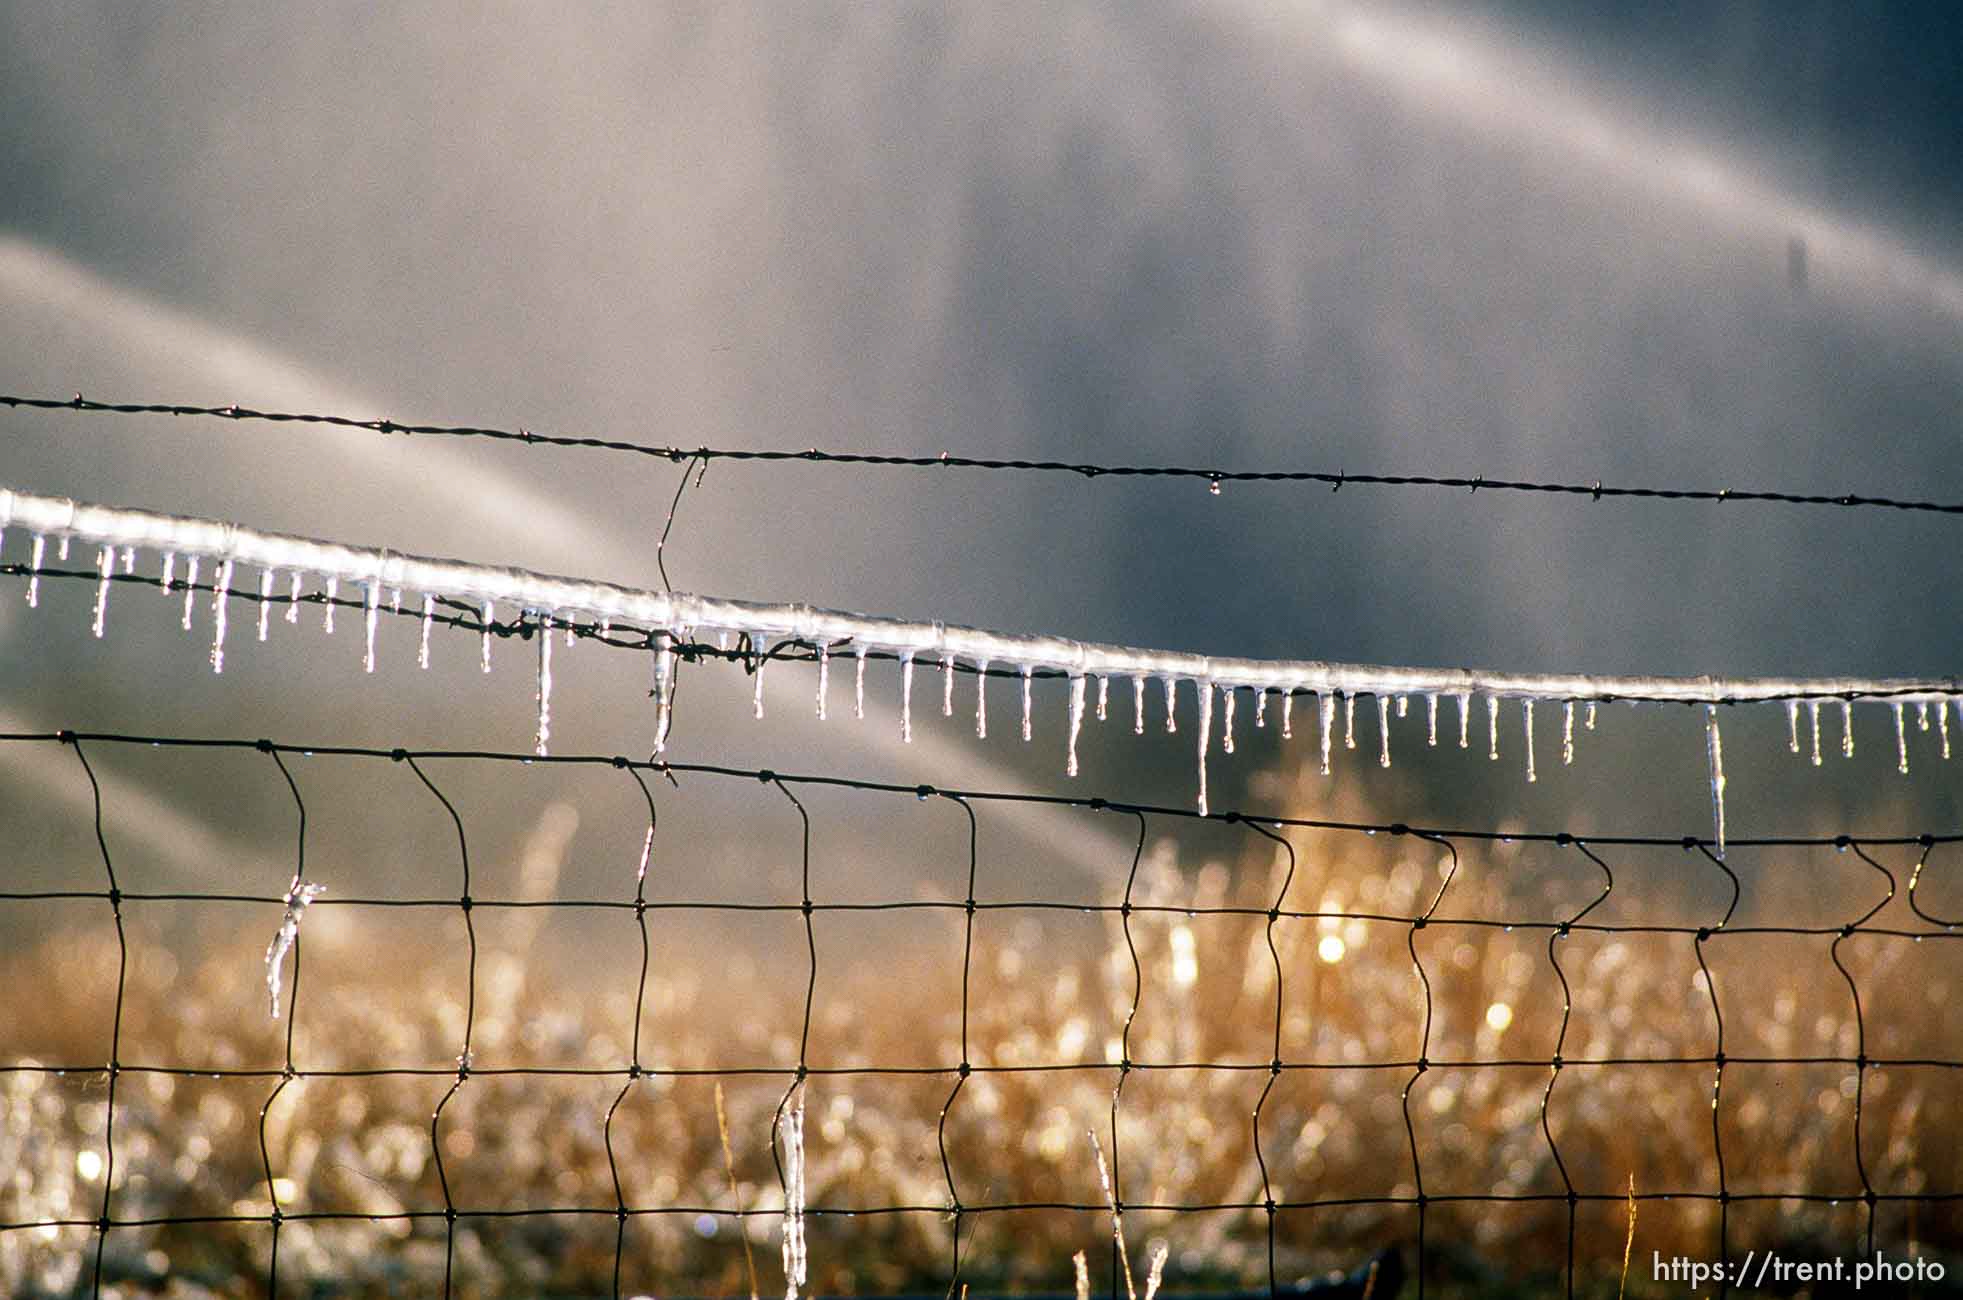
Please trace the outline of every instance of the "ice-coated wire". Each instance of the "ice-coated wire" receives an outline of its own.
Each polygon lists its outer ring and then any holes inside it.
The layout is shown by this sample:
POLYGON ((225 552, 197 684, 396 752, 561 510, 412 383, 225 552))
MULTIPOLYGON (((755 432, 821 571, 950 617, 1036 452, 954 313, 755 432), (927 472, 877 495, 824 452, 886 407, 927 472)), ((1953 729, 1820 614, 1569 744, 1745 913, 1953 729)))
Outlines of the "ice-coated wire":
POLYGON ((1023 671, 1060 675, 1117 673, 1163 678, 1170 690, 1180 679, 1217 687, 1341 693, 1350 702, 1357 696, 1473 692, 1496 700, 1541 698, 1696 703, 1734 703, 1798 699, 1878 699, 1933 703, 1963 694, 1959 678, 1778 677, 1540 674, 1457 668, 1405 668, 1296 659, 1268 660, 1222 657, 911 621, 790 604, 775 604, 651 590, 266 532, 231 523, 95 505, 0 488, 0 529, 17 524, 48 535, 263 566, 306 570, 337 582, 376 583, 424 591, 448 600, 511 604, 562 621, 606 622, 650 631, 719 628, 760 640, 849 641, 858 649, 898 655, 933 652, 973 665, 1008 663, 1023 671))

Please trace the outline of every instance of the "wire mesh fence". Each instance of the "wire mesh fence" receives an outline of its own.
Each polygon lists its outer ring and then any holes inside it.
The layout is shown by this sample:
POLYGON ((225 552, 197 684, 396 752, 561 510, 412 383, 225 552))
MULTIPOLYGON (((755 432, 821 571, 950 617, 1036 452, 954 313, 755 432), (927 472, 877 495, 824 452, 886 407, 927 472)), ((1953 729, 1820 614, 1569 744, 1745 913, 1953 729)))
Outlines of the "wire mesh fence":
POLYGON ((1433 1289, 1456 1257, 1530 1244, 1569 1286, 1588 1284, 1634 1215, 1727 1260, 1751 1240, 1855 1241, 1864 1252, 1957 1247, 1959 1018, 1946 997, 1957 934, 1936 894, 1958 837, 1737 841, 1725 862, 1704 841, 1355 824, 1057 798, 1086 818, 1122 821, 1134 850, 1118 892, 1063 902, 1002 897, 990 884, 987 825, 1001 804, 1031 796, 596 756, 307 747, 268 741, 62 733, 5 736, 5 746, 60 749, 88 781, 97 861, 56 888, 5 892, 7 909, 66 909, 60 939, 8 959, 35 1058, 6 1062, 12 1176, 0 1222, 8 1284, 21 1294, 140 1287, 172 1274, 267 1294, 361 1291, 623 1293, 779 1285, 780 1243, 803 1223, 813 1288, 1038 1286, 1118 1212, 1131 1235, 1170 1243, 1174 1284, 1291 1288, 1322 1267, 1401 1245, 1433 1289), (266 766, 277 798, 251 810, 290 835, 290 878, 234 893, 146 891, 121 878, 98 765, 132 746, 266 766), (470 824, 445 791, 461 780, 519 784, 554 766, 617 784, 643 812, 612 897, 560 898, 539 880, 510 897, 473 889, 470 824), (453 830, 450 860, 408 863, 398 894, 308 897, 323 810, 307 798, 313 767, 355 763, 362 783, 410 785, 453 830), (942 897, 828 900, 826 798, 869 800, 897 823, 936 821, 966 887, 942 897), (781 839, 778 871, 745 899, 691 897, 690 846, 663 838, 660 814, 706 783, 738 783, 781 839), (539 919, 579 914, 619 932, 579 997, 518 985, 539 919), (174 976, 153 913, 186 907, 240 913, 274 945, 219 944, 202 975, 233 995, 174 976), (1843 869, 1871 884, 1858 910, 1760 925, 1743 883, 1843 869), (709 915, 753 925, 779 970, 689 953, 682 935, 709 915), (1618 908, 1679 859, 1710 878, 1694 915, 1654 900, 1618 908), (918 948, 866 966, 867 919, 915 929, 918 948), (1093 1127, 1110 1157, 1111 1200, 1101 1192, 1085 1135, 1093 1127), (421 942, 401 946, 388 928, 407 915, 421 942))

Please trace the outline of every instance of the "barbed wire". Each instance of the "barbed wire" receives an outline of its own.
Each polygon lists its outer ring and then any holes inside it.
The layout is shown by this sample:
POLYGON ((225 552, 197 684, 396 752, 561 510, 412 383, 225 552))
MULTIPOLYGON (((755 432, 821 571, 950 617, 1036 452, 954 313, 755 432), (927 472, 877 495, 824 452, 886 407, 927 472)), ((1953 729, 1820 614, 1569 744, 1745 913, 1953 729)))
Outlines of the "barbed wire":
POLYGON ((1912 513, 1963 514, 1963 503, 1852 493, 1804 493, 1767 489, 1665 487, 1475 476, 1295 470, 1237 470, 1191 466, 1105 463, 942 454, 931 456, 805 449, 751 449, 653 444, 624 439, 489 426, 418 424, 326 414, 262 410, 238 405, 210 406, 149 402, 100 402, 78 393, 66 400, 0 393, 0 403, 10 407, 123 415, 167 415, 339 427, 391 434, 471 438, 539 446, 633 454, 671 462, 706 465, 715 460, 768 463, 794 462, 869 467, 947 469, 1072 475, 1086 479, 1119 478, 1194 480, 1205 482, 1215 492, 1228 483, 1318 484, 1339 492, 1345 486, 1420 487, 1584 497, 1592 501, 1619 499, 1720 503, 1733 502, 1885 509, 1912 513))

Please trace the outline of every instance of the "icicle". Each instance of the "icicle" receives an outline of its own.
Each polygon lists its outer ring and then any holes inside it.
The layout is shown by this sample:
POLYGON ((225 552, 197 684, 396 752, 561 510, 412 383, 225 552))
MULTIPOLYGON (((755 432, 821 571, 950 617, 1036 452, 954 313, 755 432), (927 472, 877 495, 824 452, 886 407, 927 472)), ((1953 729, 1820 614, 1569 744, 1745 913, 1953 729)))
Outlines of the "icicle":
POLYGON ((1166 708, 1165 729, 1168 734, 1176 733, 1176 684, 1174 678, 1167 677, 1163 679, 1166 708))
POLYGON ((1817 767, 1822 764, 1821 743, 1821 732, 1819 716, 1820 702, 1816 700, 1808 700, 1807 704, 1811 733, 1811 763, 1817 767))
POLYGON ((1591 700, 1587 703, 1585 714, 1585 729, 1592 731, 1596 729, 1596 702, 1591 700))
POLYGON ((1197 745, 1198 767, 1198 812, 1203 816, 1208 814, 1207 769, 1206 764, 1212 718, 1214 685, 1209 681, 1195 681, 1198 697, 1198 736, 1197 745))
POLYGON ((563 624, 564 630, 564 647, 569 650, 575 645, 576 633, 573 622, 569 620, 563 624))
POLYGON ((1380 737, 1380 766, 1388 769, 1391 765, 1389 745, 1389 722, 1390 702, 1387 696, 1380 694, 1376 696, 1380 737))
POLYGON ((1328 777, 1331 773, 1331 744, 1335 706, 1335 700, 1333 694, 1326 692, 1318 694, 1320 722, 1320 744, 1321 774, 1328 777))
POLYGON ((268 638, 268 628, 272 590, 274 583, 275 571, 269 567, 261 569, 259 587, 259 608, 257 614, 256 636, 258 641, 264 643, 268 638))
POLYGON ((1458 692, 1456 696, 1458 707, 1459 733, 1459 748, 1464 749, 1469 748, 1470 692, 1458 692))
POLYGON ((1930 729, 1929 710, 1928 700, 1919 700, 1917 704, 1917 713, 1918 729, 1925 733, 1930 729))
POLYGON ((173 587, 176 558, 175 552, 167 552, 162 556, 161 591, 168 596, 173 587))
POLYGON ((1534 712, 1534 701, 1530 698, 1523 700, 1524 743, 1526 750, 1526 778, 1529 783, 1537 782, 1535 755, 1533 718, 1534 712))
POLYGON ((375 668, 375 639, 379 613, 379 587, 375 582, 365 583, 364 602, 364 672, 373 674, 375 668))
POLYGON ((65 564, 69 559, 71 536, 64 534, 58 539, 57 550, 57 561, 65 564))
POLYGON ((785 1204, 783 1215, 782 1259, 786 1282, 786 1300, 797 1300, 807 1280, 808 1260, 805 1226, 806 1192, 804 1123, 805 1117, 804 1090, 801 1083, 794 1088, 794 1101, 780 1116, 778 1126, 785 1139, 785 1157, 783 1171, 785 1186, 785 1204))
POLYGON ((1265 729, 1265 721, 1266 701, 1268 689, 1264 687, 1257 690, 1256 694, 1255 719, 1255 728, 1260 729, 1265 729))
POLYGON ((482 628, 480 653, 482 673, 489 674, 491 670, 492 627, 494 622, 494 602, 488 599, 483 602, 481 609, 481 622, 482 628))
POLYGON ((1404 695, 1398 695, 1396 701, 1396 712, 1399 719, 1406 718, 1408 711, 1408 696, 1404 695))
POLYGON ((1033 665, 1026 663, 1021 666, 1021 739, 1025 742, 1030 741, 1032 736, 1031 705, 1031 690, 1033 665))
POLYGON ((1108 713, 1108 700, 1110 679, 1108 675, 1099 676, 1099 681, 1095 711, 1096 719, 1100 722, 1106 721, 1108 713))
POLYGON ((135 569, 136 554, 134 546, 126 545, 123 549, 122 557, 124 574, 133 573, 135 569))
POLYGON ((1947 761, 1950 757, 1948 706, 1947 701, 1938 701, 1937 716, 1941 741, 1941 757, 1947 761))
POLYGON ((943 717, 951 717, 953 710, 954 668, 955 659, 952 653, 942 653, 941 664, 943 675, 943 690, 942 711, 943 717))
POLYGON ((991 660, 982 659, 977 666, 976 734, 978 739, 985 739, 987 735, 986 688, 991 660))
POLYGON ((1436 693, 1427 693, 1427 742, 1429 747, 1437 747, 1437 725, 1439 700, 1436 693))
POLYGON ((1902 703, 1898 700, 1891 703, 1898 748, 1898 771, 1905 776, 1909 770, 1906 742, 1906 735, 1902 703))
POLYGON ((1789 699, 1784 702, 1789 728, 1789 751, 1797 755, 1800 751, 1798 728, 1798 716, 1799 702, 1795 699, 1789 699))
POLYGON ((98 582, 95 599, 92 623, 92 632, 95 638, 103 638, 105 629, 106 607, 110 583, 114 571, 115 557, 113 548, 106 545, 99 548, 98 561, 98 582))
POLYGON ((46 539, 43 535, 35 534, 32 541, 30 560, 30 578, 27 589, 26 598, 29 607, 38 607, 38 591, 39 573, 44 557, 46 539))
POLYGON ((222 673, 224 661, 224 642, 226 634, 230 585, 233 579, 234 561, 227 557, 221 563, 213 590, 214 640, 210 658, 214 673, 222 673))
POLYGON ((1498 726, 1499 700, 1497 696, 1488 695, 1486 699, 1487 713, 1489 728, 1489 760, 1497 761, 1499 754, 1497 742, 1498 726))
POLYGON ((1134 692, 1134 735, 1140 735, 1144 734, 1144 706, 1146 683, 1144 676, 1135 676, 1133 680, 1134 692))
POLYGON ((549 616, 542 614, 537 684, 538 719, 535 752, 541 756, 547 755, 550 730, 550 696, 552 685, 551 663, 552 637, 552 624, 549 616))
POLYGON ((1724 798, 1726 782, 1723 770, 1721 737, 1717 720, 1715 704, 1707 704, 1707 748, 1716 838, 1715 856, 1722 860, 1726 853, 1726 840, 1724 798))
POLYGON ((1574 750, 1574 702, 1571 700, 1566 702, 1564 709, 1563 732, 1563 765, 1572 765, 1574 750))
POLYGON ((911 707, 910 703, 914 666, 914 655, 911 651, 903 653, 901 661, 902 679, 901 736, 904 743, 911 743, 911 707))
POLYGON ((1353 691, 1345 694, 1344 741, 1346 749, 1355 749, 1354 721, 1356 696, 1353 691))
POLYGON ((867 656, 867 648, 862 644, 855 647, 856 662, 855 691, 855 718, 864 719, 864 685, 867 656))
POLYGON ((183 630, 190 631, 192 627, 192 619, 201 557, 195 554, 187 557, 186 580, 181 625, 183 630))
POLYGON ((332 634, 334 626, 335 605, 338 587, 338 577, 329 574, 325 579, 324 631, 328 634, 332 634))
POLYGON ((422 599, 419 642, 418 663, 420 669, 427 670, 430 662, 430 637, 433 620, 433 597, 429 594, 425 593, 422 599))
POLYGON ((1292 739, 1292 711, 1293 689, 1282 692, 1283 711, 1282 732, 1283 740, 1292 739))
POLYGON ((284 614, 284 620, 290 624, 297 624, 299 616, 301 599, 303 592, 303 575, 296 569, 290 574, 289 597, 288 606, 284 614))
POLYGON ((767 655, 759 653, 756 657, 753 675, 753 717, 760 720, 763 716, 763 688, 764 674, 768 661, 767 655))
POLYGON ((657 648, 654 665, 656 712, 655 753, 664 752, 672 721, 672 707, 675 664, 674 637, 664 630, 656 635, 657 648))
POLYGON ((1844 758, 1851 758, 1854 753, 1854 743, 1851 726, 1851 702, 1843 700, 1840 705, 1843 732, 1842 737, 1842 752, 1844 758))
POLYGON ((817 646, 818 675, 815 699, 815 710, 817 718, 822 721, 826 720, 828 715, 827 704, 829 677, 829 643, 820 639, 817 646))
POLYGON ((1224 712, 1222 724, 1223 753, 1234 754, 1235 746, 1233 731, 1236 709, 1236 691, 1231 687, 1222 687, 1221 691, 1224 698, 1224 712))
POLYGON ((296 940, 305 908, 327 888, 319 883, 303 883, 297 874, 293 879, 285 896, 285 908, 280 925, 265 954, 266 983, 269 994, 271 1017, 277 1021, 281 1014, 282 968, 284 960, 296 940))
POLYGON ((1078 776, 1079 766, 1077 750, 1077 742, 1085 707, 1085 681, 1082 675, 1074 675, 1069 678, 1068 729, 1066 775, 1070 777, 1078 776))

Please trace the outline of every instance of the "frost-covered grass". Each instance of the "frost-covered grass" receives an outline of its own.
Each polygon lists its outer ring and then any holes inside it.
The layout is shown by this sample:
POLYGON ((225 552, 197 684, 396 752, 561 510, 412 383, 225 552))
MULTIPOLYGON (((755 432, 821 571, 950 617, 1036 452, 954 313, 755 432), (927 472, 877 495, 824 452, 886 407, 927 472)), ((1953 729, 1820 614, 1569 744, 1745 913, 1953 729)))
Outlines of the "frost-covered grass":
MULTIPOLYGON (((1077 1250, 1106 1286, 1111 1226, 1086 1130, 1098 1129, 1127 1204, 1261 1202, 1251 1120, 1274 1051, 1275 988, 1268 919, 1287 867, 1271 841, 1224 832, 1218 839, 1152 845, 1138 880, 1130 929, 1143 975, 1129 1045, 1134 1061, 1251 1067, 1132 1071, 1111 1143, 1109 1123, 1120 1038, 1134 997, 1131 949, 1116 916, 983 914, 970 977, 969 1056, 977 1067, 1079 1065, 1080 1069, 971 1075, 947 1109, 946 1151, 963 1204, 1067 1201, 1087 1209, 970 1213, 961 1218, 962 1276, 976 1285, 1070 1291, 1077 1250)), ((1276 1200, 1413 1195, 1416 1185, 1401 1096, 1419 1048, 1425 999, 1408 943, 1432 982, 1431 1062, 1409 1101, 1427 1195, 1559 1193, 1564 1185, 1540 1121, 1562 1001, 1544 930, 1444 923, 1445 918, 1564 919, 1599 891, 1599 875, 1580 857, 1507 845, 1467 849, 1435 922, 1414 934, 1406 918, 1422 913, 1442 883, 1443 850, 1417 839, 1296 836, 1300 862, 1281 906, 1333 914, 1272 926, 1284 979, 1281 1058, 1322 1068, 1284 1072, 1261 1109, 1261 1140, 1276 1200)), ((307 1078, 286 1084, 264 1119, 272 1187, 261 1164, 258 1115, 280 1080, 124 1073, 117 1087, 115 1216, 148 1219, 306 1212, 376 1217, 285 1223, 279 1241, 283 1292, 429 1295, 444 1275, 444 1222, 389 1217, 444 1206, 429 1118, 450 1087, 465 1022, 457 915, 442 916, 442 945, 378 949, 362 910, 314 908, 305 922, 293 1041, 305 1069, 423 1066, 429 1077, 307 1078)), ((1575 933, 1560 950, 1574 1001, 1550 1121, 1574 1187, 1612 1199, 1580 1207, 1575 1248, 1585 1279, 1613 1295, 1626 1241, 1624 1190, 1716 1190, 1709 1064, 1586 1065, 1584 1059, 1707 1057, 1715 1039, 1710 1003, 1687 936, 1575 933)), ((437 1136, 452 1200, 471 1211, 584 1207, 602 1212, 458 1220, 453 1261, 461 1295, 608 1294, 616 1253, 606 1122, 619 1076, 475 1075, 445 1107, 437 1136)), ((629 1206, 682 1208, 630 1221, 623 1293, 747 1293, 744 1230, 767 1293, 777 1290, 783 1203, 769 1141, 788 1077, 655 1076, 632 1086, 612 1120, 612 1153, 629 1206), (731 1161, 718 1134, 716 1085, 726 1092, 731 1161)), ((149 931, 134 906, 121 1058, 128 1063, 277 1069, 288 1022, 266 1016, 262 932, 185 946, 149 931)), ((813 1075, 804 1092, 805 1187, 812 1210, 949 1204, 936 1129, 953 1074, 813 1075)), ((919 952, 853 953, 819 935, 822 976, 809 1062, 948 1065, 960 1059, 960 911, 918 914, 919 952)), ((1730 1065, 1719 1120, 1730 1188, 1858 1192, 1848 1066, 1730 1065)), ((618 1069, 629 1060, 634 989, 610 982, 580 997, 530 971, 520 944, 486 925, 477 975, 474 1066, 618 1069)), ((100 1210, 106 1078, 94 1072, 0 1074, 0 1220, 92 1219, 100 1210)), ((1853 1055, 1853 1007, 1823 938, 1738 936, 1708 942, 1732 1057, 1853 1055)), ((733 957, 658 944, 640 1030, 643 1064, 680 1069, 795 1064, 800 1006, 761 1005, 733 957)), ((0 962, 11 1003, 0 1056, 82 1066, 105 1061, 116 942, 102 906, 0 962)), ((1871 1070, 1863 1082, 1861 1152, 1880 1192, 1963 1189, 1963 1094, 1949 1069, 1871 1070)), ((1568 1213, 1559 1204, 1434 1204, 1426 1230, 1449 1295, 1539 1290, 1566 1259, 1568 1213)), ((1949 997, 1953 947, 1856 937, 1840 949, 1863 994, 1869 1056, 1963 1056, 1963 1018, 1949 997)), ((946 1289, 955 1221, 936 1209, 805 1220, 811 1293, 946 1289)), ((264 1222, 123 1228, 110 1236, 106 1265, 121 1294, 260 1294, 272 1235, 264 1222)), ((1132 1259, 1166 1250, 1164 1291, 1266 1281, 1264 1213, 1125 1211, 1132 1259)), ((1409 1205, 1282 1210, 1276 1221, 1283 1281, 1346 1267, 1417 1234, 1409 1205)), ((1805 1242, 1814 1254, 1856 1251, 1864 1208, 1753 1201, 1731 1207, 1734 1250, 1805 1242)), ((67 1295, 93 1262, 92 1230, 0 1232, 0 1292, 67 1295)), ((1716 1253, 1715 1204, 1643 1201, 1634 1256, 1716 1253)), ((1711 922, 1624 862, 1602 919, 1711 922)), ((1963 1247, 1956 1212, 1883 1206, 1880 1237, 1892 1252, 1963 1247)), ((1739 867, 1771 912, 1822 906, 1811 883, 1739 867)), ((1911 923, 1899 901, 1871 924, 1911 923)))

